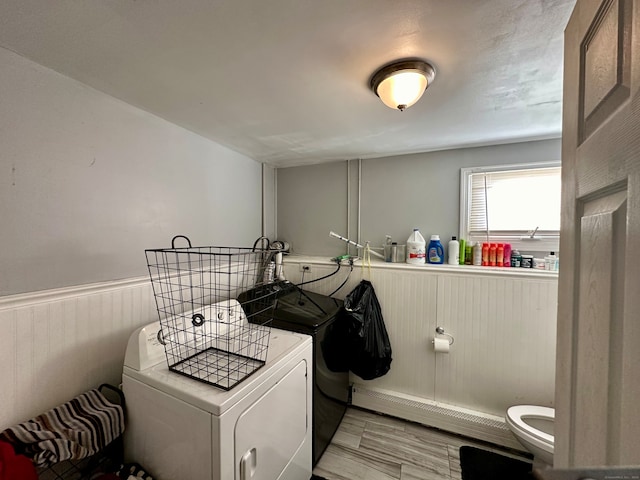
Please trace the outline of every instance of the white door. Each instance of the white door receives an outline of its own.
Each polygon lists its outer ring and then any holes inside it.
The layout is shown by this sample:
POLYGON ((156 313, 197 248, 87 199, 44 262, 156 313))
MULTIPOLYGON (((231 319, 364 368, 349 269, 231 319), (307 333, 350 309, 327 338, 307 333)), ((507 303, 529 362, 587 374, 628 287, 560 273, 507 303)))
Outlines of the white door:
POLYGON ((565 33, 565 56, 563 142, 563 203, 559 289, 558 342, 556 392, 555 468, 594 466, 640 465, 640 256, 640 95, 640 0, 578 0, 565 33))

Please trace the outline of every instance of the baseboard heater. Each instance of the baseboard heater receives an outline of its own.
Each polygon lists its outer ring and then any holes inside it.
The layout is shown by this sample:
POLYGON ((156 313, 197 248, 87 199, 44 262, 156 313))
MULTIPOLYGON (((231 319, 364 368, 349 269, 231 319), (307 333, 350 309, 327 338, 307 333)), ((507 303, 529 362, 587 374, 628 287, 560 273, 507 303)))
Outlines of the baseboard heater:
POLYGON ((372 389, 356 383, 352 390, 352 405, 382 413, 436 428, 520 451, 525 450, 514 437, 503 418, 493 415, 451 405, 432 401, 418 397, 400 393, 377 389, 372 389))

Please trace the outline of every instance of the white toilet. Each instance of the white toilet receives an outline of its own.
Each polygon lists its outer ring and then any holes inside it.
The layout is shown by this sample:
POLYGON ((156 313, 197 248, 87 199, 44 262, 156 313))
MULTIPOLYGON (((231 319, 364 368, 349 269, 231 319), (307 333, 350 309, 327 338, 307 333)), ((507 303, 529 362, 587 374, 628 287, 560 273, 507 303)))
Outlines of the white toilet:
POLYGON ((554 427, 555 411, 553 408, 530 405, 519 405, 508 408, 505 419, 507 424, 520 443, 531 453, 534 455, 534 464, 541 467, 553 465, 554 441, 554 427))

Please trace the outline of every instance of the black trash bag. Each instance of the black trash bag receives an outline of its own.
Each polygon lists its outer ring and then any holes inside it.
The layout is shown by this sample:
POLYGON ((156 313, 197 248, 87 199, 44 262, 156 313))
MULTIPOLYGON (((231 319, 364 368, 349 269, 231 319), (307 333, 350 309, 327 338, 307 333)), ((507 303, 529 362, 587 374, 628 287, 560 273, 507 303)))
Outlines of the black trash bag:
POLYGON ((370 380, 384 375, 389 371, 392 358, 392 352, 389 338, 385 326, 380 305, 376 296, 373 285, 368 281, 362 280, 358 286, 346 296, 344 303, 345 318, 350 341, 349 354, 349 369, 364 380, 370 380))

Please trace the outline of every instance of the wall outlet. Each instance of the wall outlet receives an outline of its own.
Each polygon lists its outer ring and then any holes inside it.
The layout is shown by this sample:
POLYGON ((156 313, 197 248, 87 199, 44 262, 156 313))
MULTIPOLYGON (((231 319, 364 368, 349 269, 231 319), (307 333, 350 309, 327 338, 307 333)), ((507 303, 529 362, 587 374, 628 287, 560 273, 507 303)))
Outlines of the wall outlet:
POLYGON ((299 264, 299 268, 300 272, 310 273, 311 271, 311 265, 309 264, 299 264))

